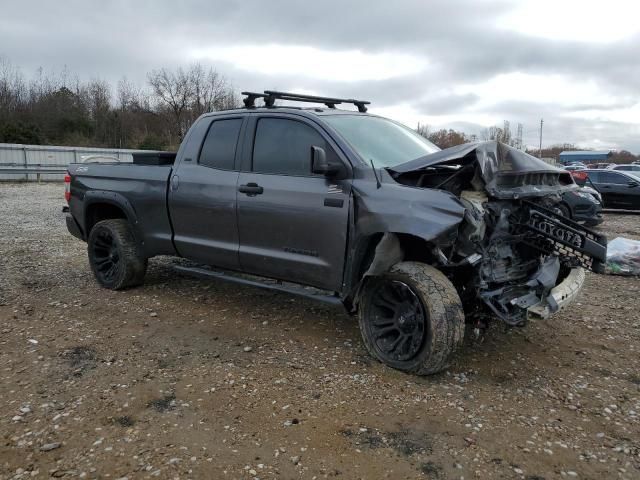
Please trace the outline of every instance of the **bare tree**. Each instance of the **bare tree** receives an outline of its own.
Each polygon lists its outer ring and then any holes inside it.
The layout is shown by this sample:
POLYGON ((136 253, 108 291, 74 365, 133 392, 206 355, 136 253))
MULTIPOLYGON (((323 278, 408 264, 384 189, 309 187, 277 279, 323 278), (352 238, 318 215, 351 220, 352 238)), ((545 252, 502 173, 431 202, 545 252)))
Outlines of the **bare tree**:
POLYGON ((161 110, 166 109, 171 115, 172 132, 181 140, 187 129, 194 120, 203 113, 236 107, 239 103, 231 87, 225 78, 212 68, 206 69, 200 64, 193 64, 186 70, 180 67, 174 71, 170 71, 165 68, 153 71, 147 76, 154 96, 161 110))
POLYGON ((206 112, 237 107, 240 103, 236 94, 226 79, 213 68, 196 64, 184 69, 161 69, 148 74, 149 88, 141 88, 123 77, 114 90, 108 82, 100 79, 82 81, 66 67, 58 71, 46 71, 40 68, 27 80, 17 68, 4 58, 0 58, 0 142, 64 144, 157 149, 176 148, 187 129, 196 117, 206 112))
POLYGON ((116 103, 119 109, 123 111, 134 108, 139 105, 140 97, 140 92, 133 83, 128 80, 126 76, 123 76, 118 82, 116 90, 116 103))
POLYGON ((416 132, 420 135, 428 139, 430 134, 430 129, 428 125, 426 124, 420 124, 419 121, 416 130, 416 132))
POLYGON ((232 89, 225 78, 212 68, 206 69, 200 64, 193 64, 189 70, 189 75, 193 85, 193 98, 191 106, 191 111, 194 119, 206 112, 217 111, 237 106, 232 89))
POLYGON ((19 70, 13 66, 11 62, 3 57, 0 57, 0 113, 7 115, 17 109, 22 102, 26 101, 26 87, 23 76, 19 70))
POLYGON ((85 86, 80 86, 85 104, 85 108, 88 110, 94 131, 93 137, 101 143, 107 143, 110 138, 111 106, 111 95, 112 97, 111 87, 106 81, 99 79, 93 79, 85 86))
POLYGON ((158 70, 154 70, 148 74, 148 81, 155 95, 158 99, 161 105, 168 109, 172 116, 172 127, 174 134, 176 134, 180 140, 184 137, 188 124, 185 118, 188 109, 193 100, 193 82, 191 81, 190 74, 180 67, 175 72, 171 72, 165 68, 158 70))
POLYGON ((463 132, 450 129, 442 129, 435 131, 431 131, 427 125, 421 124, 419 122, 416 132, 429 140, 440 148, 444 149, 470 142, 474 140, 463 132))
POLYGON ((515 146, 517 140, 513 136, 510 127, 510 121, 505 120, 503 124, 503 128, 493 126, 486 128, 481 131, 481 138, 485 141, 491 140, 495 140, 506 144, 511 146, 515 146))

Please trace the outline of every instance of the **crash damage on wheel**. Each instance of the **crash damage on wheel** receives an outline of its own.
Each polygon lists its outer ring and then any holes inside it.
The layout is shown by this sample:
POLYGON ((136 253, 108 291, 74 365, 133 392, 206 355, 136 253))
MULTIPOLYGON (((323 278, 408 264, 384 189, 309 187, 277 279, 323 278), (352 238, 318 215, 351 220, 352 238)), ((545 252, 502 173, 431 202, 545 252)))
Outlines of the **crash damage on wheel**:
POLYGON ((496 316, 509 325, 522 325, 533 316, 546 318, 573 300, 582 286, 585 269, 602 272, 606 256, 606 237, 562 216, 556 207, 560 202, 562 193, 578 188, 569 174, 519 150, 494 141, 460 145, 387 169, 394 181, 405 186, 444 191, 454 196, 464 209, 462 220, 458 219, 446 235, 440 235, 432 241, 435 265, 450 278, 461 296, 467 317, 482 322, 490 316, 496 316))

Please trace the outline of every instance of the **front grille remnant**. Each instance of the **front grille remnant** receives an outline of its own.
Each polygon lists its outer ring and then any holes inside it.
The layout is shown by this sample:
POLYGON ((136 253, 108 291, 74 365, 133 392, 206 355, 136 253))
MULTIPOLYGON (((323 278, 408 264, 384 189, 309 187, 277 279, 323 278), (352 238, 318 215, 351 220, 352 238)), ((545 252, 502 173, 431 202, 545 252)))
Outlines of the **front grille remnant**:
POLYGON ((555 254, 565 263, 575 266, 581 266, 599 273, 603 271, 606 260, 606 237, 587 228, 550 210, 528 201, 522 201, 528 208, 528 214, 518 222, 516 230, 525 234, 522 242, 539 250, 548 255, 555 254))

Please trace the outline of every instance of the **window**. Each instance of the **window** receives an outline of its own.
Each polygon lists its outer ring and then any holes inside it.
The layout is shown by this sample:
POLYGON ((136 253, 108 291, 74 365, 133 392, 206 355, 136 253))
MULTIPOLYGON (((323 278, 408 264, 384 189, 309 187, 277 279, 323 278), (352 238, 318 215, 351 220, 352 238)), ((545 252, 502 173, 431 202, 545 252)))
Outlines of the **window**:
POLYGON ((626 176, 612 172, 600 172, 600 183, 611 184, 625 184, 629 182, 629 180, 626 176))
POLYGON ((593 171, 589 171, 588 174, 588 179, 594 183, 600 183, 600 176, 599 174, 600 172, 593 171))
POLYGON ((199 158, 199 164, 209 167, 220 169, 233 170, 234 166, 235 152, 240 130, 242 123, 242 119, 215 120, 210 126, 201 150, 199 158))
POLYGON ((311 147, 316 146, 324 148, 328 159, 333 152, 321 135, 311 127, 299 121, 277 118, 261 118, 258 122, 255 137, 253 155, 253 171, 263 173, 275 173, 291 175, 311 176, 311 147))
POLYGON ((372 160, 376 167, 392 167, 418 158, 439 151, 438 147, 414 131, 393 121, 379 117, 364 115, 337 114, 324 116, 324 120, 337 130, 340 135, 352 146, 367 164, 372 160))

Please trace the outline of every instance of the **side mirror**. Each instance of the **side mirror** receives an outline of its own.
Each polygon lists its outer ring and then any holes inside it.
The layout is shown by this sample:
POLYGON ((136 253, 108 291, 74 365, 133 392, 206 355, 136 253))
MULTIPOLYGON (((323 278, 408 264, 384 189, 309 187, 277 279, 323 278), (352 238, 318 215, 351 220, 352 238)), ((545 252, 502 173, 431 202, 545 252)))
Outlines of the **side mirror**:
POLYGON ((342 165, 335 162, 331 162, 327 161, 325 149, 313 145, 311 148, 311 169, 313 174, 321 174, 330 177, 338 174, 341 170, 342 165))
POLYGON ((628 187, 634 187, 638 186, 638 182, 632 180, 627 183, 628 187))

